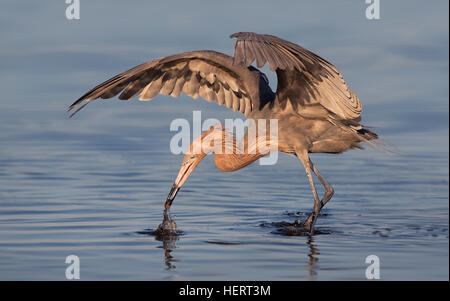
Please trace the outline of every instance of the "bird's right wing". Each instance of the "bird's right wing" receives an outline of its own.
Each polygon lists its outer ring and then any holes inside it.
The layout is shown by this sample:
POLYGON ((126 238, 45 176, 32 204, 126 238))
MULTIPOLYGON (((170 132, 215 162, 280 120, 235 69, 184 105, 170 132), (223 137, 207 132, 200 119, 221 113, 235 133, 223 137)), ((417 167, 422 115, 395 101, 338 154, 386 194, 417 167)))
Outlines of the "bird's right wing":
POLYGON ((233 66, 233 58, 225 54, 212 51, 193 51, 157 59, 137 66, 129 70, 119 74, 95 87, 82 96, 71 105, 69 110, 78 108, 71 116, 75 114, 91 101, 98 98, 107 99, 114 97, 121 92, 119 99, 128 100, 140 94, 139 100, 145 101, 150 100, 158 94, 162 94, 177 97, 182 93, 195 98, 201 97, 240 112, 246 116, 255 108, 259 106, 258 92, 261 73, 252 67, 247 67, 242 64, 233 66))
POLYGON ((288 102, 300 113, 305 111, 332 114, 330 117, 347 120, 351 120, 359 118, 361 111, 361 104, 358 98, 347 85, 338 69, 325 59, 298 45, 271 35, 259 34, 248 32, 239 32, 230 36, 237 39, 234 55, 234 63, 249 66, 256 60, 257 67, 261 67, 268 61, 271 71, 276 71, 278 79, 277 98, 283 107, 288 102), (323 109, 313 110, 318 107, 323 109))

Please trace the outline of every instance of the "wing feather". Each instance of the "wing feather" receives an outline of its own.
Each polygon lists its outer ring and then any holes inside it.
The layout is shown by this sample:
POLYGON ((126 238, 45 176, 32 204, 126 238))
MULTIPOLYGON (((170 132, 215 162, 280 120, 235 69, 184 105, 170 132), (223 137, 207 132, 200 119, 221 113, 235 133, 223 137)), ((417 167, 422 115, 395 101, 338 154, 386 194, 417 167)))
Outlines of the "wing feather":
POLYGON ((225 101, 225 97, 224 88, 220 87, 219 88, 219 89, 217 93, 217 102, 219 105, 223 105, 225 101))
MULTIPOLYGON (((139 100, 147 101, 152 99, 160 92, 162 85, 163 76, 160 75, 146 86, 141 93, 141 96, 139 100)), ((119 99, 123 99, 127 96, 126 95, 122 96, 123 92, 119 97, 119 99)))
POLYGON ((252 45, 253 50, 255 53, 257 63, 257 67, 259 68, 263 67, 266 61, 266 59, 264 53, 261 49, 260 47, 260 43, 252 42, 254 41, 250 41, 248 42, 253 44, 252 45))
POLYGON ((176 75, 171 72, 170 73, 166 73, 163 78, 163 84, 159 94, 166 95, 170 95, 173 90, 176 83, 177 79, 176 75))
POLYGON ((225 106, 228 108, 232 108, 233 106, 233 98, 231 90, 230 91, 229 87, 224 87, 225 101, 225 106))

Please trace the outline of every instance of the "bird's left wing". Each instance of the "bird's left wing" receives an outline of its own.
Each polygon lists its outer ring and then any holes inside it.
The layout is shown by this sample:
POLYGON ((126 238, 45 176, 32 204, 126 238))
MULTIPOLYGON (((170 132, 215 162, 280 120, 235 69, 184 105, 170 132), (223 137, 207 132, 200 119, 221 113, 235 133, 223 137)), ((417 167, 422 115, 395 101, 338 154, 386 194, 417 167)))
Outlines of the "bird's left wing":
POLYGON ((98 98, 108 99, 120 94, 119 99, 128 100, 140 94, 139 100, 145 101, 150 100, 158 94, 162 94, 177 97, 183 93, 195 99, 200 97, 240 112, 247 116, 251 111, 253 107, 259 107, 258 91, 261 78, 261 74, 256 68, 239 65, 233 65, 233 58, 217 51, 204 51, 196 51, 183 53, 154 60, 137 66, 115 76, 92 89, 78 99, 70 106, 69 110, 77 108, 71 116, 75 114, 91 101, 98 98))

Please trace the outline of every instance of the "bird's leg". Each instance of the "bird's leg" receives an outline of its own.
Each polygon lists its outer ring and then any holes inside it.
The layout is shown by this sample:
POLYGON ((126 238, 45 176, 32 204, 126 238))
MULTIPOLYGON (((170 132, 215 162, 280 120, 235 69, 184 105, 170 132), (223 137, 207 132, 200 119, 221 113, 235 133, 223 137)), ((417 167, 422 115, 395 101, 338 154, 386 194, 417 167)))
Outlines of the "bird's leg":
POLYGON ((313 178, 311 174, 311 171, 313 167, 307 151, 306 149, 298 151, 296 153, 298 157, 302 162, 305 168, 306 173, 310 184, 314 199, 314 206, 313 211, 309 218, 307 219, 303 225, 310 230, 311 232, 315 223, 321 207, 320 206, 321 201, 319 199, 314 183, 313 178))
POLYGON ((325 189, 325 193, 323 198, 322 199, 320 204, 321 206, 321 208, 329 201, 334 194, 334 190, 332 186, 328 183, 313 164, 310 160, 310 164, 312 167, 312 169, 315 174, 319 180, 320 180, 323 185, 325 189))
MULTIPOLYGON (((310 159, 309 161, 311 169, 323 185, 325 189, 325 193, 323 198, 322 199, 319 204, 319 212, 329 200, 330 200, 334 193, 334 189, 333 188, 325 179, 320 173, 314 165, 310 159)), ((307 219, 304 224, 311 224, 312 221, 314 217, 314 211, 307 219)))

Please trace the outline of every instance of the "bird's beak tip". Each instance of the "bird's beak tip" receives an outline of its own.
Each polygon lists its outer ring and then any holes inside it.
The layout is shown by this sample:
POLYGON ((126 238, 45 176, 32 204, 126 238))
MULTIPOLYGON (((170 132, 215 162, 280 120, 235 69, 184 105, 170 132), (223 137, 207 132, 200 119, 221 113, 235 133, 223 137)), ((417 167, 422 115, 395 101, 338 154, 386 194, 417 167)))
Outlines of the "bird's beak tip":
POLYGON ((169 209, 180 188, 176 183, 174 183, 167 197, 165 204, 165 209, 169 209))

